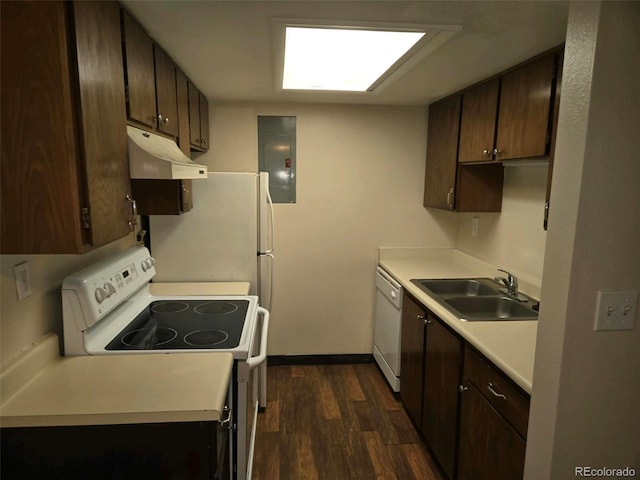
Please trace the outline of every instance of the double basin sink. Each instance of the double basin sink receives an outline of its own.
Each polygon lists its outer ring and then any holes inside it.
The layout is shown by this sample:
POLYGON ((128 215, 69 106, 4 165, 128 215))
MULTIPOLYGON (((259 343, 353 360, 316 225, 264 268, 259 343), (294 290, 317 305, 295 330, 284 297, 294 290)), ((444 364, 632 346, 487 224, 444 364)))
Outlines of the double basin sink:
POLYGON ((537 320, 538 316, 537 310, 539 303, 534 299, 520 293, 513 296, 507 294, 505 289, 498 283, 488 278, 462 278, 460 279, 411 279, 412 282, 444 307, 464 321, 504 321, 537 320))

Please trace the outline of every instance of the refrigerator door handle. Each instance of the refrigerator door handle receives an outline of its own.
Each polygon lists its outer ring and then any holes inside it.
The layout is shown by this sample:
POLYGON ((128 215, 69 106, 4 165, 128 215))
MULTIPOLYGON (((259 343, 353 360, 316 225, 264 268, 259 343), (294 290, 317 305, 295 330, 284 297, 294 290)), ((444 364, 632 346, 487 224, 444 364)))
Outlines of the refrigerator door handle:
POLYGON ((274 208, 273 203, 268 186, 267 184, 266 192, 267 202, 270 214, 270 221, 271 243, 270 247, 263 253, 269 254, 273 253, 274 249, 273 247, 274 241, 275 231, 274 212, 274 208))

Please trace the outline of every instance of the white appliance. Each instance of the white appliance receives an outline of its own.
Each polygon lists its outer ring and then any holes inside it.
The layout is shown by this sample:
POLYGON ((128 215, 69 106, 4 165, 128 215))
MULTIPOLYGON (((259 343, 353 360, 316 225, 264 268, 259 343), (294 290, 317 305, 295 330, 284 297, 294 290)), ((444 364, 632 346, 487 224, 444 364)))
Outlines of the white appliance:
MULTIPOLYGON (((261 306, 272 312, 274 258, 273 254, 274 222, 273 204, 269 192, 269 174, 265 172, 208 172, 208 178, 194 181, 192 187, 195 208, 181 216, 150 216, 149 223, 150 246, 153 256, 158 261, 157 282, 226 282, 239 281, 250 282, 250 295, 257 295, 261 306)), ((259 407, 267 408, 267 368, 266 363, 259 370, 259 407)))
POLYGON ((231 352, 235 358, 229 393, 234 427, 231 431, 229 461, 232 467, 226 479, 246 480, 251 478, 251 474, 258 404, 258 367, 265 363, 269 323, 269 311, 259 306, 257 296, 153 296, 149 290, 149 283, 155 274, 155 261, 145 247, 133 247, 125 251, 67 277, 62 286, 64 346, 66 356, 87 355, 166 353, 231 352))
POLYGON ((258 296, 263 307, 271 311, 273 267, 273 207, 269 193, 269 175, 265 172, 258 173, 208 172, 208 178, 194 181, 192 187, 194 206, 190 212, 177 216, 151 216, 149 220, 150 249, 158 264, 156 282, 230 281, 246 281, 251 283, 250 294, 258 296))
POLYGON ((401 285, 379 266, 376 272, 376 293, 374 339, 374 358, 394 392, 400 392, 400 380, 401 326, 403 291, 401 285))

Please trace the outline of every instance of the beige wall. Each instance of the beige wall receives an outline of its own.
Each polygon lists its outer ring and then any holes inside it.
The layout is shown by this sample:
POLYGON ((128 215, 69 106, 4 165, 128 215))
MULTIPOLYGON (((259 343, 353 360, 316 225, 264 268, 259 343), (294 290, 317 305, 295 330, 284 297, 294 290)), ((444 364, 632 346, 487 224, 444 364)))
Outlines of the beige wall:
MULTIPOLYGON (((298 202, 293 205, 276 204, 277 237, 277 261, 273 331, 270 354, 370 353, 372 341, 374 292, 373 276, 378 246, 401 246, 452 247, 456 245, 484 259, 521 273, 529 266, 535 276, 542 254, 540 216, 545 167, 518 167, 506 173, 503 214, 481 217, 480 237, 470 238, 470 216, 423 209, 422 202, 426 124, 424 109, 416 107, 380 107, 317 105, 234 105, 211 108, 212 149, 197 159, 218 171, 257 171, 257 115, 296 115, 298 124, 298 202), (529 254, 518 263, 516 244, 529 254), (511 221, 519 221, 524 230, 510 229, 511 221)), ((64 276, 134 242, 128 238, 86 255, 2 256, 2 317, 0 321, 3 363, 49 331, 62 332, 60 296, 59 289, 64 276), (13 279, 13 265, 29 260, 35 294, 21 302, 17 301, 13 279)))
POLYGON ((556 479, 575 478, 575 466, 620 468, 631 467, 640 473, 640 354, 640 315, 636 314, 634 331, 593 331, 597 292, 601 290, 640 290, 640 161, 640 119, 638 113, 640 102, 640 29, 640 5, 636 2, 576 2, 571 4, 568 27, 554 175, 552 189, 550 222, 544 266, 545 272, 542 294, 525 474, 526 479, 556 479))
MULTIPOLYGON (((543 227, 544 208, 548 168, 546 164, 533 166, 515 166, 505 168, 502 209, 500 213, 460 213, 458 223, 457 248, 485 261, 516 274, 520 279, 539 286, 541 282, 543 261, 547 234, 543 227), (477 237, 472 237, 471 228, 473 217, 479 217, 479 232, 477 237)), ((539 291, 526 292, 537 297, 539 291)))
POLYGON ((425 144, 425 113, 423 108, 411 107, 400 108, 320 105, 293 105, 283 106, 255 105, 251 106, 216 106, 212 114, 212 151, 198 159, 221 171, 257 171, 257 115, 292 115, 297 117, 297 203, 275 205, 276 231, 275 243, 276 253, 273 317, 270 338, 270 354, 316 354, 371 353, 373 334, 374 276, 378 246, 419 246, 450 247, 454 245, 457 227, 455 215, 422 208, 425 144))
POLYGON ((4 364, 48 332, 55 332, 62 340, 62 317, 61 286, 65 277, 113 253, 133 245, 134 239, 132 235, 119 240, 85 255, 0 255, 1 314, 0 319, 1 347, 0 364, 4 364), (28 261, 33 294, 19 302, 17 297, 13 272, 13 265, 28 261))

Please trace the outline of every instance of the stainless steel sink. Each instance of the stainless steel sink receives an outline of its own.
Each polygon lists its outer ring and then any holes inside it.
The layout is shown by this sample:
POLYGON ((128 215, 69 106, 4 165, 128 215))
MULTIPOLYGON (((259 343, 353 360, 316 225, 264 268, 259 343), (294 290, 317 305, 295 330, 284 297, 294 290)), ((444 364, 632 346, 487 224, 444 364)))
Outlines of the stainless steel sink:
POLYGON ((499 285, 491 279, 485 278, 464 279, 415 279, 411 281, 427 293, 437 295, 454 296, 475 296, 496 295, 500 295, 499 285))
POLYGON ((463 321, 508 321, 537 320, 538 316, 537 307, 538 303, 535 299, 519 293, 516 298, 508 295, 506 289, 490 278, 454 278, 450 279, 412 279, 411 281, 436 301, 463 321))
POLYGON ((462 320, 472 321, 493 320, 537 320, 539 313, 522 302, 503 296, 465 297, 452 297, 444 299, 444 303, 453 310, 458 313, 462 320))

